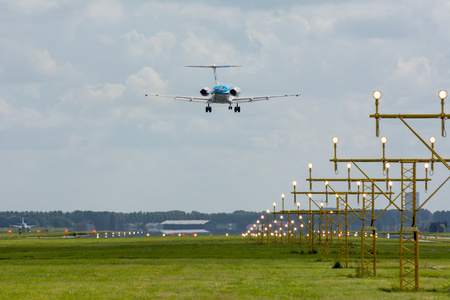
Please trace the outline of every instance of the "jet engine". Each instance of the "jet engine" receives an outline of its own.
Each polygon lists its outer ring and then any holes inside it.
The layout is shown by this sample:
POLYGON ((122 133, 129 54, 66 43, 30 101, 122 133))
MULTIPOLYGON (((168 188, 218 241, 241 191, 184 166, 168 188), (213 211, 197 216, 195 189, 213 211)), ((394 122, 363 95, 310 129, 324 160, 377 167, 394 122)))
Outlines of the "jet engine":
POLYGON ((239 87, 235 87, 231 89, 230 90, 230 94, 233 96, 237 97, 239 96, 241 92, 239 87))
POLYGON ((200 92, 202 96, 206 96, 210 95, 211 92, 209 88, 207 87, 205 87, 201 89, 200 92))

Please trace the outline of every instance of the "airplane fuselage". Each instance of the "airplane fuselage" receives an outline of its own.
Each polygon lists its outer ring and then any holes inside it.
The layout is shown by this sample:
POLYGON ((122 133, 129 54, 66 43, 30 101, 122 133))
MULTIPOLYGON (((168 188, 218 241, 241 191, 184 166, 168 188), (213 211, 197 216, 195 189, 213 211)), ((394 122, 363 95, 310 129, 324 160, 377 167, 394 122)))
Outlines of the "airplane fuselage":
POLYGON ((231 104, 234 96, 229 92, 237 87, 235 85, 227 84, 222 84, 214 87, 214 91, 212 94, 212 103, 226 103, 231 104))

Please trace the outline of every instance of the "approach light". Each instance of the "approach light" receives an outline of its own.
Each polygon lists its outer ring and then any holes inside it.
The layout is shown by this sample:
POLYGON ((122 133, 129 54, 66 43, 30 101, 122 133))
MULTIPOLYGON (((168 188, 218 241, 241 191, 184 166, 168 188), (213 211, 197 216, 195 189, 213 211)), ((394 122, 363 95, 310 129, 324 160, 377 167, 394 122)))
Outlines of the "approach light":
POLYGON ((384 135, 383 138, 382 136, 380 140, 382 144, 385 144, 387 141, 387 139, 384 135))
POLYGON ((339 142, 339 138, 337 137, 333 137, 332 140, 333 143, 336 144, 339 142))
POLYGON ((297 183, 296 181, 292 181, 294 182, 292 183, 294 187, 298 184, 297 183))
POLYGON ((429 138, 430 143, 433 144, 436 142, 436 138, 433 136, 429 138))
POLYGON ((375 100, 379 100, 380 99, 382 94, 381 93, 379 90, 377 90, 373 92, 373 97, 375 100))
POLYGON ((440 90, 438 94, 439 98, 442 100, 444 100, 447 96, 447 91, 445 90, 440 90))
POLYGON ((309 163, 308 166, 309 169, 312 169, 313 168, 313 164, 311 163, 309 163))

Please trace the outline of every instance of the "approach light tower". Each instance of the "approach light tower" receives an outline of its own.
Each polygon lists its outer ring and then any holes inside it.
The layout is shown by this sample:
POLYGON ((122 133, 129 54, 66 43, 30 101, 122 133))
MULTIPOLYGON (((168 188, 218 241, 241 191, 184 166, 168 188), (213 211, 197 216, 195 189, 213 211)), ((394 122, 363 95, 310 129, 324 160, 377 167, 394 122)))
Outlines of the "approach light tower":
POLYGON ((410 286, 419 291, 419 253, 418 234, 416 212, 450 179, 450 175, 420 206, 417 205, 416 196, 416 164, 419 162, 424 162, 426 171, 428 171, 430 161, 433 169, 434 162, 441 162, 450 171, 449 159, 443 159, 434 149, 435 137, 429 138, 430 146, 404 119, 441 119, 441 135, 445 138, 445 120, 449 118, 450 114, 445 114, 444 107, 444 101, 447 97, 447 91, 441 89, 438 93, 438 96, 441 101, 441 114, 380 114, 378 110, 379 101, 383 93, 377 90, 373 92, 373 97, 375 101, 375 114, 369 115, 376 120, 376 136, 379 137, 379 121, 384 118, 399 119, 423 144, 431 153, 431 158, 425 161, 418 159, 404 159, 399 161, 402 169, 402 190, 401 213, 400 246, 400 289, 410 286))

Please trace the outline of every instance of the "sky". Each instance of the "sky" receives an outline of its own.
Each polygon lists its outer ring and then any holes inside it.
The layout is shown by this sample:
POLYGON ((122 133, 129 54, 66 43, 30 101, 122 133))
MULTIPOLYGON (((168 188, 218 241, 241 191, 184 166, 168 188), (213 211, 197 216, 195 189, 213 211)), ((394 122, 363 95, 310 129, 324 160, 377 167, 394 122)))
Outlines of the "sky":
MULTIPOLYGON (((273 209, 272 203, 281 204, 281 193, 286 194, 285 209, 293 208, 292 181, 298 181, 297 191, 309 191, 307 164, 313 163, 313 178, 347 178, 346 164, 339 164, 339 174, 334 173, 332 137, 339 136, 338 158, 382 158, 380 136, 387 136, 386 158, 429 158, 432 154, 398 119, 382 119, 379 138, 375 134, 373 90, 381 90, 379 112, 387 114, 440 113, 439 89, 450 90, 450 3, 446 1, 113 1, 0 1, 0 210, 26 211, 81 210, 128 212, 181 210, 209 213, 273 209), (188 68, 184 65, 235 64, 243 67, 217 70, 219 82, 239 85, 242 96, 255 96, 300 93, 300 98, 282 98, 241 105, 241 114, 229 111, 227 105, 213 105, 213 113, 205 114, 204 104, 145 97, 145 93, 198 96, 201 88, 214 86, 213 70, 188 68)), ((431 136, 436 136, 435 150, 444 158, 450 153, 450 140, 441 136, 441 120, 409 120, 410 125, 426 140, 431 136)), ((437 163, 426 193, 423 183, 419 183, 420 201, 427 199, 449 174, 441 164, 437 163)), ((450 210, 449 182, 423 206, 430 211, 450 210)), ((361 163, 360 167, 372 177, 383 178, 382 163, 361 163)), ((392 178, 401 178, 400 166, 393 164, 388 175, 392 178)), ((347 184, 332 183, 335 190, 348 190, 347 184)), ((417 176, 422 178, 426 175, 423 166, 417 165, 417 176)), ((322 182, 313 184, 314 191, 324 191, 322 182)), ((377 208, 385 208, 388 204, 382 199, 376 202, 377 208)), ((353 167, 351 173, 356 179, 363 176, 353 167)), ((303 208, 307 196, 298 196, 303 208)), ((323 201, 325 196, 317 196, 316 201, 323 201)), ((358 208, 354 198, 350 204, 358 208)))

